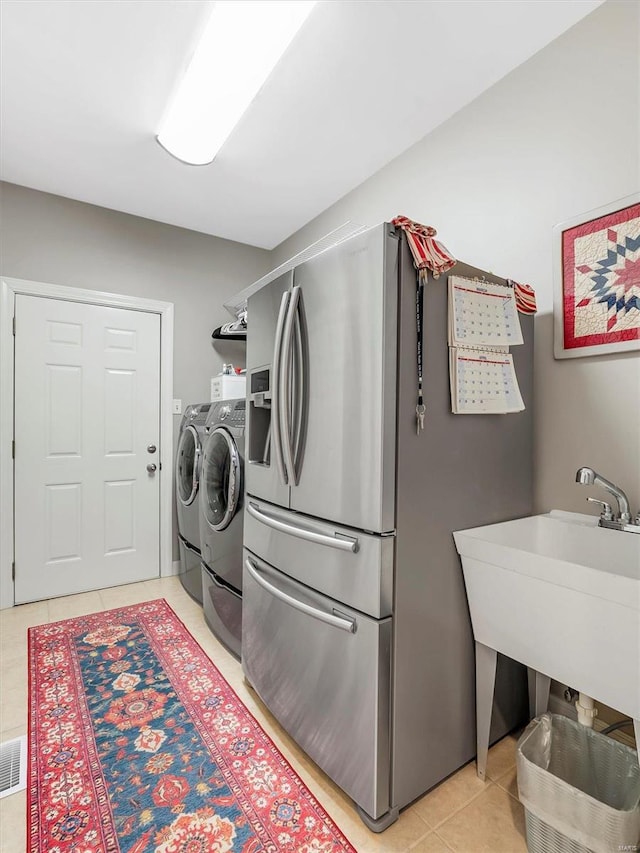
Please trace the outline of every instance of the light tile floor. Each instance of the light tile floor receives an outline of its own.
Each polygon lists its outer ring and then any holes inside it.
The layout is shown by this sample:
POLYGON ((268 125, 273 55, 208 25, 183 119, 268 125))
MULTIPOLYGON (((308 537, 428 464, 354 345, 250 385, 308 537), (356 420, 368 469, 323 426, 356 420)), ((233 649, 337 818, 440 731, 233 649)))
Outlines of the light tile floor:
MULTIPOLYGON (((162 597, 167 601, 313 793, 360 853, 503 853, 526 853, 523 809, 518 801, 515 779, 515 737, 508 736, 490 750, 486 783, 478 780, 473 763, 468 765, 403 811, 398 821, 384 833, 376 835, 365 828, 350 801, 305 755, 288 736, 244 682, 240 664, 218 643, 205 624, 201 609, 184 591, 177 578, 173 577, 24 605, 0 612, 0 741, 27 733, 27 627, 162 597)), ((25 791, 0 800, 0 852, 21 853, 25 850, 26 808, 25 791)))

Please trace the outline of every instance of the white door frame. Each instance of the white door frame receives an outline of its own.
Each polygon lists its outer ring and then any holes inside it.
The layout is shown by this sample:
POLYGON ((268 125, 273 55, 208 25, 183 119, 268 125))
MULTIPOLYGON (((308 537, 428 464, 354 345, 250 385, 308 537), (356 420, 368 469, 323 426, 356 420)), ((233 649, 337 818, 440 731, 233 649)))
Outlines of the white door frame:
POLYGON ((0 304, 0 609, 14 606, 14 582, 12 576, 12 566, 14 559, 14 467, 12 451, 14 416, 14 353, 13 320, 15 313, 15 297, 19 294, 156 313, 160 315, 160 460, 162 475, 160 481, 160 576, 173 575, 172 550, 173 435, 172 397, 173 393, 173 335, 174 307, 172 303, 46 283, 3 277, 1 281, 0 304))

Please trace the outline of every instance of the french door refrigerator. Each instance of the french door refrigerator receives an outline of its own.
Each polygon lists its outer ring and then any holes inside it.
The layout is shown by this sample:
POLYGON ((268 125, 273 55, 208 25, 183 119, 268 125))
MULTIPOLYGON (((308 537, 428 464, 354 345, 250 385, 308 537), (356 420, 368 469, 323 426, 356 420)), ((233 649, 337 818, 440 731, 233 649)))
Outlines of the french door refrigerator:
MULTIPOLYGON (((512 351, 526 411, 508 415, 451 415, 449 398, 446 277, 426 283, 424 361, 426 415, 422 434, 416 434, 416 276, 405 237, 387 222, 351 238, 288 272, 249 298, 247 449, 244 554, 243 667, 246 677, 281 724, 319 766, 354 800, 364 822, 378 832, 397 819, 398 811, 475 756, 474 651, 464 585, 451 531, 530 514, 532 491, 532 317, 521 317, 525 344, 512 351)), ((499 664, 494 713, 493 741, 527 718, 526 674, 521 666, 503 658, 499 664)), ((459 262, 455 274, 505 281, 459 262)))

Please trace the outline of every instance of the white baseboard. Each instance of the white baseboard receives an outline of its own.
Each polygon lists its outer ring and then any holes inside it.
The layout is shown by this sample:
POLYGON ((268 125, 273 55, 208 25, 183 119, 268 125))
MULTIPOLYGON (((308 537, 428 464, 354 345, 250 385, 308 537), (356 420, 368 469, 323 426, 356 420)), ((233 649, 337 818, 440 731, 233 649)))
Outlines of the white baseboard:
POLYGON ((161 572, 161 577, 168 577, 175 576, 179 575, 180 571, 180 560, 175 561, 169 562, 167 566, 162 568, 164 569, 161 572))

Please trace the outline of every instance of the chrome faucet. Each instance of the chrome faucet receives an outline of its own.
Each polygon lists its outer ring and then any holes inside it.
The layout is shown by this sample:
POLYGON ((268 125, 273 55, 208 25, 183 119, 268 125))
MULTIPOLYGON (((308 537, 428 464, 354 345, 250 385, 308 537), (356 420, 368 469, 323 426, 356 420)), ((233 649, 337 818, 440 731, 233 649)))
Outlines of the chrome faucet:
POLYGON ((593 501, 602 504, 604 509, 600 519, 600 526, 626 530, 631 528, 630 532, 640 532, 638 518, 632 523, 629 501, 624 491, 610 481, 600 475, 591 468, 587 467, 580 467, 576 473, 576 482, 585 485, 600 485, 616 498, 618 506, 618 515, 612 514, 609 505, 600 501, 593 501))

